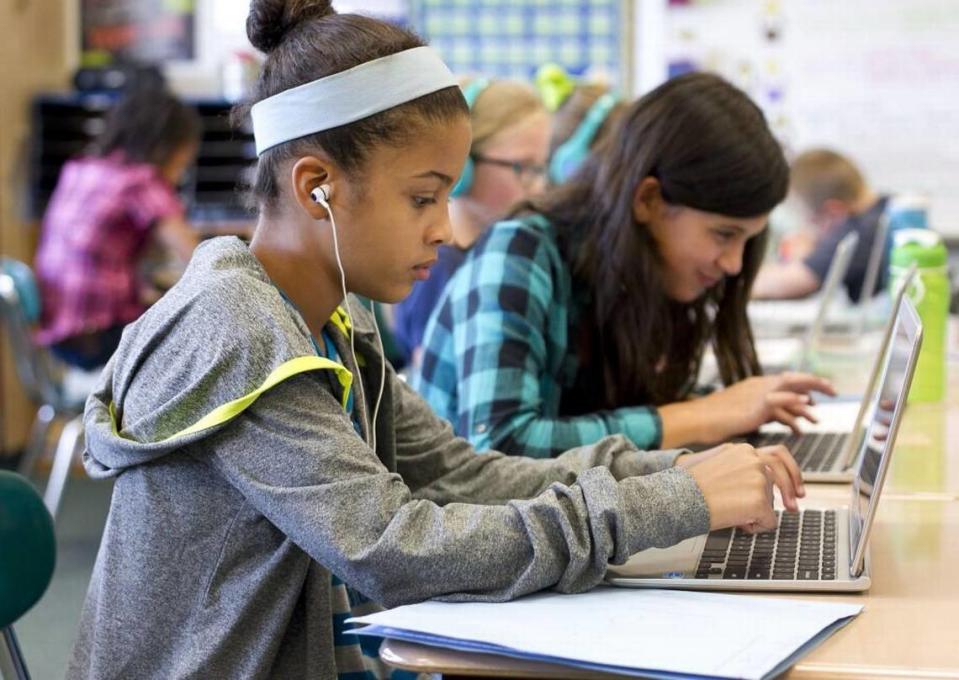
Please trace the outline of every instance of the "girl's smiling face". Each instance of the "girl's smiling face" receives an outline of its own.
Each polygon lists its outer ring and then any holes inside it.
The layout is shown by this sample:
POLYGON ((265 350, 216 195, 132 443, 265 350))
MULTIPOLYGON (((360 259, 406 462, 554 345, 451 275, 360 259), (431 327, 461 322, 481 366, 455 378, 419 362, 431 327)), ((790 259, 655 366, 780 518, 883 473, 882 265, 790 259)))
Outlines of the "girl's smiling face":
POLYGON ((667 203, 661 196, 658 180, 646 177, 636 191, 633 208, 634 218, 648 229, 657 249, 664 289, 669 297, 678 302, 691 303, 727 277, 738 275, 742 269, 746 243, 763 232, 768 222, 768 213, 746 218, 728 216, 667 203))

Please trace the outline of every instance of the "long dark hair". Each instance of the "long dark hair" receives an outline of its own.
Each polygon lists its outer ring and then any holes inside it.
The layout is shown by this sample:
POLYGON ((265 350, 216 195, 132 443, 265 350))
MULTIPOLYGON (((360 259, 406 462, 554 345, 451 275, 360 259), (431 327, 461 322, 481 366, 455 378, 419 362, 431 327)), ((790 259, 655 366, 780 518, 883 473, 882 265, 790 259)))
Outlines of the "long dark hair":
POLYGON ((647 227, 635 221, 631 203, 636 189, 646 176, 658 179, 666 203, 734 217, 755 217, 768 212, 786 197, 789 167, 759 108, 745 94, 718 76, 698 73, 672 79, 635 102, 571 180, 519 208, 545 215, 555 226, 564 258, 569 262, 576 286, 584 286, 591 294, 592 328, 580 337, 586 373, 592 376, 593 408, 613 408, 631 404, 666 403, 689 396, 707 343, 712 342, 723 382, 727 385, 760 372, 746 310, 749 292, 765 250, 765 231, 746 243, 741 271, 689 304, 669 300, 663 287, 657 249, 647 227))
MULTIPOLYGON (((247 34, 252 44, 268 55, 252 98, 233 111, 234 124, 242 124, 254 103, 283 91, 394 53, 422 46, 424 42, 414 34, 397 26, 366 16, 335 13, 329 0, 253 0, 247 22, 247 34)), ((271 205, 278 196, 277 172, 281 163, 321 147, 346 173, 358 178, 373 147, 380 144, 401 145, 415 134, 425 122, 444 122, 458 115, 467 117, 469 112, 460 89, 455 85, 353 123, 278 145, 260 156, 250 191, 253 201, 261 205, 271 205)))
POLYGON ((152 164, 158 167, 163 166, 175 152, 186 144, 198 141, 201 134, 201 122, 198 114, 193 107, 183 102, 167 89, 162 77, 155 68, 145 67, 135 72, 130 83, 106 117, 103 131, 91 145, 90 154, 97 156, 107 156, 120 151, 126 161, 152 164))

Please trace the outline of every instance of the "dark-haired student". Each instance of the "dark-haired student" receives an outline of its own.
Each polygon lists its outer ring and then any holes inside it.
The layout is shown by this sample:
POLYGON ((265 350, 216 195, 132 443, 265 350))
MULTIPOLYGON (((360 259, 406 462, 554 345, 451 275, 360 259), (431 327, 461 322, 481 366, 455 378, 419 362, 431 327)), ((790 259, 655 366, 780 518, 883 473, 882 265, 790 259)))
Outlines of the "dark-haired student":
POLYGON ((153 79, 146 85, 133 86, 108 113, 104 129, 87 154, 65 163, 43 219, 35 268, 42 299, 40 327, 36 339, 67 363, 87 370, 104 365, 116 349, 124 326, 140 316, 145 308, 138 272, 139 262, 154 238, 179 261, 187 262, 199 238, 185 221, 183 205, 175 188, 195 158, 200 136, 199 115, 153 79))
POLYGON ((801 372, 761 377, 746 311, 749 291, 764 252, 768 212, 786 196, 789 167, 760 110, 741 91, 715 75, 692 74, 669 81, 635 102, 617 119, 614 129, 567 182, 520 207, 513 219, 495 225, 458 270, 426 328, 422 364, 412 383, 438 414, 479 449, 492 448, 514 454, 545 458, 611 434, 623 434, 640 447, 670 447, 694 442, 715 443, 751 431, 771 420, 795 427, 800 418, 810 418, 810 391, 833 392, 829 381, 801 372), (715 351, 725 388, 701 398, 691 398, 706 345, 715 351))
POLYGON ((449 69, 411 33, 370 17, 334 13, 328 2, 253 0, 247 27, 252 44, 268 53, 251 110, 259 161, 254 187, 260 217, 251 245, 224 236, 201 244, 180 281, 127 330, 86 410, 86 469, 94 478, 115 477, 112 501, 69 669, 69 678, 373 678, 378 662, 344 624, 349 615, 429 598, 500 601, 545 588, 581 592, 601 582, 608 565, 648 546, 666 546, 713 528, 737 525, 754 530, 775 526, 771 489, 777 485, 790 509, 803 492, 798 469, 786 450, 733 445, 698 454, 641 451, 622 437, 608 438, 546 462, 489 453, 478 457, 383 361, 372 318, 351 293, 392 304, 408 294, 420 268, 451 238, 448 198, 471 145, 467 105, 449 69))

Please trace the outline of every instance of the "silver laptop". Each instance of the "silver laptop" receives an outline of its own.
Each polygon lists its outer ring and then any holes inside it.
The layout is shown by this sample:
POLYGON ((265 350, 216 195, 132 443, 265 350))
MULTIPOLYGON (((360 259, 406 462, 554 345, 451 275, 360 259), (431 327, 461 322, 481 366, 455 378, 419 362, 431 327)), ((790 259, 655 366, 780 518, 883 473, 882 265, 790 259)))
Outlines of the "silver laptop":
POLYGON ((755 300, 749 302, 748 311, 750 322, 760 337, 775 337, 794 336, 804 332, 807 342, 811 336, 815 340, 822 331, 826 323, 830 309, 850 267, 859 238, 858 233, 850 232, 838 244, 818 296, 800 300, 755 300))
POLYGON ((793 337, 787 338, 765 338, 765 344, 774 346, 773 356, 763 352, 763 340, 759 344, 759 357, 764 373, 775 373, 787 370, 807 371, 812 354, 824 331, 829 311, 850 267, 859 238, 858 233, 852 232, 844 237, 837 246, 818 297, 808 302, 814 304, 811 319, 802 306, 807 301, 759 301, 750 303, 751 318, 761 325, 774 326, 779 323, 782 332, 793 337), (794 360, 796 344, 799 344, 798 359, 794 360), (803 334, 802 339, 797 343, 795 335, 803 334), (780 322, 775 321, 777 316, 783 317, 780 322))
POLYGON ((610 565, 606 578, 610 584, 622 586, 718 590, 862 591, 870 587, 870 564, 867 547, 883 483, 886 475, 921 343, 922 328, 914 307, 908 298, 904 298, 897 311, 891 339, 884 355, 881 386, 871 397, 870 419, 860 424, 858 455, 849 506, 797 512, 779 512, 777 530, 753 535, 737 529, 726 529, 691 538, 667 549, 650 549, 634 555, 623 565, 610 565))
POLYGON ((840 242, 830 265, 824 285, 819 307, 811 325, 806 334, 796 370, 801 371, 808 370, 812 355, 825 327, 829 309, 848 272, 859 238, 857 232, 850 232, 840 242))
MULTIPOLYGON (((835 428, 808 432, 796 435, 788 431, 762 431, 747 438, 748 442, 756 446, 785 445, 793 455, 803 472, 805 481, 846 483, 853 480, 853 466, 860 444, 851 433, 859 431, 869 416, 868 409, 874 402, 879 377, 884 365, 884 360, 902 302, 916 275, 916 267, 914 264, 907 272, 897 290, 890 316, 886 324, 882 340, 866 385, 856 418, 850 424, 848 428, 835 428)), ((818 407, 821 416, 832 408, 836 408, 836 404, 827 403, 818 407)))
POLYGON ((887 249, 890 229, 890 211, 891 201, 888 201, 879 219, 864 277, 863 285, 859 299, 860 313, 856 333, 861 333, 866 326, 869 313, 869 303, 873 298, 879 286, 881 264, 887 249))

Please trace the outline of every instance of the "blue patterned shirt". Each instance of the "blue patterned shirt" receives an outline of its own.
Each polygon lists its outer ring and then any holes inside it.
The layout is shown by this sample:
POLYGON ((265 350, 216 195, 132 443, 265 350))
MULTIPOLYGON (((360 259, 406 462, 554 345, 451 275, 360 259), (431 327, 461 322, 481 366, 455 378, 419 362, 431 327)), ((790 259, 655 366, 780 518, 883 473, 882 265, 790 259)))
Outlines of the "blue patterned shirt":
POLYGON ((576 343, 576 328, 588 302, 588 293, 575 289, 568 265, 561 256, 554 229, 544 218, 538 216, 498 223, 479 241, 449 283, 425 330, 422 363, 411 382, 437 413, 451 422, 459 435, 468 439, 479 450, 491 449, 539 458, 555 456, 566 450, 594 442, 609 434, 624 434, 641 448, 657 448, 661 440, 661 421, 656 407, 629 407, 577 415, 563 414, 563 401, 575 387, 580 366, 576 343))

